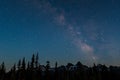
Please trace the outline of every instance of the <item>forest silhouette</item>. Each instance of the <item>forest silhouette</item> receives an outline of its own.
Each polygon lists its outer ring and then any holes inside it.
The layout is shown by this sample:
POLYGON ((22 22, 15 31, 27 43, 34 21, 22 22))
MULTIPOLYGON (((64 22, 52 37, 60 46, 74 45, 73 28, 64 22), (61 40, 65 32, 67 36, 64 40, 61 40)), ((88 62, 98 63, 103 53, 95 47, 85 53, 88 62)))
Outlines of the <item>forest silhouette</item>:
POLYGON ((12 68, 8 71, 6 71, 6 68, 4 62, 0 65, 0 80, 120 80, 120 67, 116 66, 111 66, 107 67, 106 65, 98 64, 97 65, 95 64, 91 67, 89 67, 85 65, 83 65, 79 60, 75 65, 71 63, 66 64, 68 65, 64 65, 58 66, 58 65, 57 61, 54 66, 55 67, 51 67, 50 65, 50 61, 46 61, 46 65, 41 65, 39 62, 39 58, 38 54, 33 54, 31 60, 31 61, 26 62, 25 58, 24 57, 21 61, 20 59, 17 64, 14 64, 12 68))

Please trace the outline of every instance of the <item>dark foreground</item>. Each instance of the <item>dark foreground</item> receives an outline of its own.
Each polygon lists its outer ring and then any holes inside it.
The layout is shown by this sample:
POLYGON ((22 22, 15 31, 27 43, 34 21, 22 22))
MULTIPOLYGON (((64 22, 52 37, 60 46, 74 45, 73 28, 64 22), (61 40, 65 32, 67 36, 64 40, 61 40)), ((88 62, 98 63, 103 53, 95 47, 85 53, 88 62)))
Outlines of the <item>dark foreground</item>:
POLYGON ((58 67, 57 65, 57 61, 55 64, 55 67, 53 68, 50 67, 50 63, 51 62, 47 61, 46 65, 40 65, 38 61, 38 55, 33 55, 31 59, 31 61, 26 63, 25 58, 23 58, 22 62, 20 59, 17 65, 16 64, 12 67, 10 71, 6 72, 4 62, 1 64, 0 69, 0 80, 120 80, 120 67, 112 66, 107 67, 104 65, 99 64, 97 65, 94 64, 93 67, 89 67, 84 65, 79 62, 76 63, 78 64, 73 65, 72 63, 68 63, 65 67, 64 65, 58 67))

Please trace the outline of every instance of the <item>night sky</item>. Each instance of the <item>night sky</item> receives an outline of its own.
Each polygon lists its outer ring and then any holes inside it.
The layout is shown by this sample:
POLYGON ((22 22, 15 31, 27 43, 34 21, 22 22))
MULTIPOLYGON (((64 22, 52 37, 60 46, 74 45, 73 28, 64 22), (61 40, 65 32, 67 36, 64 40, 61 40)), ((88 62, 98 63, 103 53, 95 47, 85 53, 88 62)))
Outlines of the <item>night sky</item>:
POLYGON ((68 62, 75 63, 80 60, 83 64, 89 65, 93 65, 93 63, 99 63, 109 65, 120 65, 120 0, 0 0, 0 62, 1 64, 4 60, 8 68, 9 67, 15 63, 20 59, 26 56, 26 60, 30 60, 31 57, 33 53, 35 53, 39 52, 39 56, 40 62, 41 64, 45 64, 48 59, 51 63, 52 66, 57 60, 59 65, 63 64, 67 64, 68 62))

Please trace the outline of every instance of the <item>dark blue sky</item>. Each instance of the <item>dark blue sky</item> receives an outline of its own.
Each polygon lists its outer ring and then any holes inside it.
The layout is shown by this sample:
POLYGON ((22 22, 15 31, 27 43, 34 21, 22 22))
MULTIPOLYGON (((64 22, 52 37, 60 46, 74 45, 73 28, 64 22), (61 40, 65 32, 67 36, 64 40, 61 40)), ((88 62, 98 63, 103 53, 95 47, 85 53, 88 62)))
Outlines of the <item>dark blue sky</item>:
POLYGON ((94 61, 96 63, 101 63, 109 65, 111 64, 114 65, 120 65, 120 61, 119 63, 120 57, 120 35, 119 37, 120 31, 120 1, 118 0, 1 0, 0 3, 0 62, 5 61, 8 66, 9 66, 18 61, 19 58, 26 57, 28 61, 29 60, 30 60, 32 54, 38 52, 40 57, 40 61, 43 65, 46 61, 46 60, 50 60, 53 65, 57 60, 59 64, 65 64, 68 62, 77 63, 75 62, 80 61, 83 63, 88 65, 92 65, 94 61))

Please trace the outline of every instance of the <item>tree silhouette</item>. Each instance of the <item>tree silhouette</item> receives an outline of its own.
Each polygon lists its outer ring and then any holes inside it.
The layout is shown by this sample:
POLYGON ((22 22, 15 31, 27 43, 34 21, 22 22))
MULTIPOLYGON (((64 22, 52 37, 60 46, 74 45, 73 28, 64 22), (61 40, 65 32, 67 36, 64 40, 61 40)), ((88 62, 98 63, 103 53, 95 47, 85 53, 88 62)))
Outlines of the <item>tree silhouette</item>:
POLYGON ((28 62, 27 66, 27 70, 31 69, 30 68, 30 62, 28 62))
POLYGON ((6 70, 4 62, 1 64, 1 70, 4 74, 6 70))
POLYGON ((38 67, 38 62, 39 58, 38 53, 37 53, 35 61, 35 65, 37 69, 38 67))
POLYGON ((58 80, 58 63, 56 61, 55 66, 55 70, 54 77, 55 75, 54 79, 57 80, 58 80))
POLYGON ((70 69, 71 65, 72 66, 74 65, 71 63, 69 63, 66 65, 67 69, 70 69))
POLYGON ((5 71, 6 71, 4 62, 3 61, 0 67, 0 80, 3 80, 5 75, 5 71))
POLYGON ((89 67, 85 65, 83 65, 80 61, 75 65, 71 63, 68 63, 65 67, 64 65, 60 66, 59 67, 57 62, 56 62, 54 67, 50 67, 50 62, 48 61, 46 61, 46 65, 40 65, 39 63, 39 59, 38 61, 39 57, 38 54, 36 55, 33 54, 30 63, 28 60, 27 65, 26 67, 26 62, 25 57, 24 57, 21 62, 21 60, 19 60, 17 64, 17 68, 16 69, 16 64, 14 64, 10 70, 6 72, 6 68, 4 62, 0 65, 0 80, 120 80, 120 67, 116 66, 111 66, 107 67, 106 65, 98 64, 99 65, 94 64, 93 67, 89 67))
POLYGON ((79 60, 76 65, 79 69, 80 68, 83 66, 81 62, 79 60))
POLYGON ((47 63, 45 69, 46 67, 45 75, 46 73, 45 78, 47 80, 49 80, 49 75, 50 63, 51 62, 47 61, 45 62, 47 63))
POLYGON ((25 58, 23 58, 22 63, 22 68, 24 71, 26 67, 25 58))
POLYGON ((16 70, 16 65, 15 63, 11 69, 14 73, 16 70))
POLYGON ((31 69, 35 68, 34 67, 35 61, 35 55, 33 53, 31 60, 31 69))
POLYGON ((21 60, 19 60, 18 63, 18 64, 17 66, 19 71, 21 68, 21 60))
POLYGON ((47 65, 46 64, 46 69, 47 71, 50 67, 50 62, 48 61, 46 61, 47 65))

